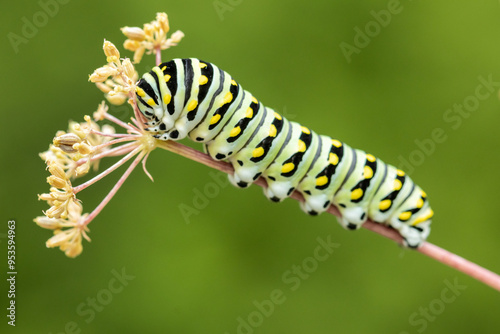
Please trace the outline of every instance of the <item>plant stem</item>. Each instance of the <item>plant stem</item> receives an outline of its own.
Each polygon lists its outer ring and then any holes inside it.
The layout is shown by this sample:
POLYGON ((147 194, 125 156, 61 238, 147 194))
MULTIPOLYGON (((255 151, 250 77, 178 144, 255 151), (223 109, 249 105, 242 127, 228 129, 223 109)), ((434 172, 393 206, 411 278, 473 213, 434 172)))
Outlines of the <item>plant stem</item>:
POLYGON ((143 170, 145 174, 149 177, 152 182, 154 182, 154 180, 152 176, 147 169, 146 164, 148 158, 150 153, 150 150, 146 155, 142 161, 143 170))
POLYGON ((131 135, 127 133, 119 134, 109 134, 105 133, 92 129, 91 128, 91 133, 96 134, 100 136, 107 137, 120 138, 129 136, 131 135))
MULTIPOLYGON (((428 242, 424 242, 416 251, 436 260, 480 281, 498 291, 500 291, 500 276, 480 266, 461 257, 428 242)), ((210 156, 194 149, 172 141, 158 141, 157 146, 164 149, 180 155, 203 164, 207 166, 229 174, 233 174, 234 170, 230 163, 213 160, 210 156)), ((396 242, 401 245, 402 243, 402 238, 397 231, 378 223, 369 220, 362 225, 365 228, 379 234, 396 242)), ((340 216, 338 209, 331 204, 327 212, 338 217, 340 216)), ((301 202, 304 201, 303 196, 295 190, 290 197, 301 202)), ((261 177, 254 183, 266 189, 267 185, 266 180, 261 177)))
POLYGON ((500 291, 500 279, 499 275, 461 257, 457 255, 428 242, 425 242, 422 246, 418 248, 418 251, 440 262, 458 270, 482 282, 499 291, 500 291))
POLYGON ((112 189, 99 205, 94 209, 90 215, 86 217, 84 222, 81 224, 84 226, 88 225, 101 211, 107 204, 112 198, 123 184, 128 177, 137 165, 138 165, 146 152, 142 151, 131 164, 112 189))
POLYGON ((156 62, 156 66, 160 65, 161 63, 161 46, 159 45, 155 48, 156 62))
POLYGON ((133 136, 129 134, 125 134, 122 136, 120 136, 120 138, 115 139, 99 145, 93 147, 94 152, 99 150, 107 146, 109 146, 122 142, 129 141, 133 141, 137 140, 137 136, 133 136))
POLYGON ((127 124, 115 117, 108 113, 105 113, 105 118, 126 129, 132 132, 133 133, 138 133, 137 129, 128 124, 127 124))
POLYGON ((136 154, 143 148, 139 146, 125 156, 110 167, 98 175, 84 183, 78 186, 74 187, 73 188, 73 193, 76 194, 81 191, 108 175, 122 165, 136 154))
MULTIPOLYGON (((129 152, 134 149, 137 145, 137 143, 136 142, 132 142, 116 147, 112 148, 108 150, 97 154, 91 157, 90 161, 94 161, 99 160, 105 157, 110 157, 123 155, 129 152)), ((76 162, 76 166, 80 166, 88 161, 88 158, 82 158, 76 162)))
POLYGON ((147 122, 146 121, 145 117, 142 114, 139 109, 137 105, 137 101, 136 97, 134 93, 130 92, 128 96, 132 99, 133 103, 131 103, 132 107, 133 107, 134 113, 135 122, 134 122, 139 129, 143 131, 144 127, 143 123, 147 122))

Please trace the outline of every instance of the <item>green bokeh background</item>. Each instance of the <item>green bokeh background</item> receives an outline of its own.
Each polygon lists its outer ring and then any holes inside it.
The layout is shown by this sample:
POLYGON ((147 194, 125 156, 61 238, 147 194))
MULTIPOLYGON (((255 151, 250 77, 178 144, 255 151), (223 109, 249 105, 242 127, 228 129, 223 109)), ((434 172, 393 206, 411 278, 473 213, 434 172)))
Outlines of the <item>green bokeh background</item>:
MULTIPOLYGON (((427 192, 436 214, 430 241, 500 273, 500 228, 498 213, 500 105, 496 88, 455 130, 443 117, 446 111, 474 95, 482 77, 500 81, 500 10, 498 1, 400 1, 401 12, 347 63, 339 45, 343 42, 354 44, 355 26, 363 30, 374 18, 370 12, 385 9, 391 1, 307 1, 219 0, 231 8, 219 15, 212 1, 175 1, 107 2, 70 0, 15 53, 7 37, 9 32, 21 34, 23 16, 30 20, 42 9, 36 0, 5 3, 0 15, 3 39, 1 57, 2 126, 1 136, 1 257, 2 332, 33 333, 430 333, 498 333, 500 300, 496 291, 418 253, 404 250, 370 231, 346 232, 327 214, 312 218, 303 214, 292 199, 278 205, 267 201, 258 186, 243 191, 228 185, 216 188, 217 195, 186 223, 179 209, 181 204, 192 206, 196 191, 204 192, 214 182, 209 168, 163 150, 154 151, 147 164, 156 181, 152 183, 138 168, 103 212, 90 224, 92 243, 85 242, 83 255, 72 260, 58 250, 44 248, 51 233, 36 226, 31 220, 47 207, 35 195, 47 191, 45 166, 36 154, 46 149, 56 130, 65 129, 69 119, 78 120, 95 110, 103 95, 87 80, 88 74, 105 62, 101 47, 104 37, 120 46, 124 39, 118 28, 150 22, 158 11, 168 12, 173 30, 180 29, 187 35, 180 45, 163 54, 163 58, 197 57, 214 63, 230 73, 265 104, 320 133, 331 135, 396 165, 413 156, 411 175, 427 192), (17 327, 13 329, 6 325, 6 226, 9 219, 17 220, 17 327), (281 276, 314 254, 318 237, 329 238, 340 246, 294 290, 281 276), (268 300, 273 290, 282 290, 285 301, 252 330, 238 330, 238 318, 259 320, 254 302, 268 300), (107 290, 115 269, 136 277, 108 300, 107 290), (428 141, 436 128, 444 130, 446 141, 435 144, 434 152, 419 155, 416 141, 428 141), (455 280, 466 287, 452 303, 440 302, 446 284, 455 280), (106 302, 94 318, 77 311, 87 299, 99 297, 106 302), (428 320, 420 312, 430 307, 428 320)), ((80 194, 86 211, 96 206, 119 177, 119 171, 80 194)), ((138 67, 141 73, 151 68, 154 59, 146 57, 138 67)), ((133 115, 126 107, 113 109, 123 120, 133 115)))

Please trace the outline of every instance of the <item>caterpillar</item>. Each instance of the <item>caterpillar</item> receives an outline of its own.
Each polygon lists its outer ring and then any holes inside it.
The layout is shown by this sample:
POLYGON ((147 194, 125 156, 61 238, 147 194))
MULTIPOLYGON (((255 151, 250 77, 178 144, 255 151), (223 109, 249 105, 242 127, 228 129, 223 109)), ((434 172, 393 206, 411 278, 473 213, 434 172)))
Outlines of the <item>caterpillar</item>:
POLYGON ((228 74, 213 64, 195 58, 185 59, 174 59, 156 66, 139 80, 136 87, 136 98, 139 109, 146 119, 146 130, 161 140, 180 140, 187 137, 196 142, 203 143, 205 152, 216 160, 226 160, 234 166, 234 174, 229 176, 230 182, 237 187, 246 188, 260 177, 264 178, 269 186, 263 190, 269 200, 279 202, 290 196, 295 191, 300 192, 305 199, 299 206, 309 215, 317 215, 327 210, 330 205, 335 205, 342 214, 338 221, 345 229, 356 230, 369 219, 389 226, 398 231, 403 238, 405 246, 415 248, 428 238, 433 212, 429 205, 426 193, 402 171, 361 150, 355 149, 336 139, 317 134, 306 127, 288 120, 270 108, 266 107, 228 74))

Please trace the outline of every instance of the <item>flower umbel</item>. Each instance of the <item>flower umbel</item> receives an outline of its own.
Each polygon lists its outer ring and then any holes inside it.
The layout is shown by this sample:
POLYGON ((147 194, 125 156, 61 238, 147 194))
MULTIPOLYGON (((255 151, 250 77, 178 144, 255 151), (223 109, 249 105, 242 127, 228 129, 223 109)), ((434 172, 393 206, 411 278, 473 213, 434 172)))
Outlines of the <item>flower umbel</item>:
MULTIPOLYGON (((49 192, 38 196, 39 200, 46 201, 50 208, 44 212, 44 216, 37 217, 34 221, 41 227, 52 230, 54 234, 46 243, 48 248, 59 247, 69 257, 75 257, 82 253, 82 238, 90 241, 88 225, 108 203, 138 164, 142 161, 143 168, 147 176, 153 179, 146 169, 146 161, 150 152, 158 146, 157 140, 148 132, 144 130, 144 119, 136 104, 135 91, 138 74, 129 58, 120 58, 120 53, 113 43, 104 40, 103 48, 107 63, 93 72, 89 77, 105 95, 109 103, 119 105, 127 101, 133 107, 134 113, 130 123, 126 123, 108 113, 109 109, 103 100, 92 117, 84 116, 85 122, 80 123, 71 121, 67 131, 58 131, 47 151, 40 153, 40 157, 44 160, 51 175, 46 179, 51 187, 49 192), (77 194, 100 180, 134 157, 135 157, 125 172, 98 206, 90 213, 83 214, 82 202, 77 198, 77 194), (92 167, 96 172, 102 158, 123 156, 113 165, 88 181, 76 186, 72 184, 76 179, 88 173, 92 167), (100 126, 97 122, 108 120, 115 126, 105 124, 100 126), (117 133, 114 127, 122 129, 122 133, 117 133)), ((158 65, 161 58, 161 51, 177 44, 185 34, 178 31, 168 38, 169 25, 166 13, 158 13, 155 21, 144 25, 144 29, 124 27, 122 31, 128 37, 124 47, 135 52, 134 60, 137 64, 146 50, 148 54, 155 53, 158 65)), ((161 143, 163 148, 168 148, 170 143, 161 143)))
POLYGON ((132 171, 142 159, 144 166, 148 155, 156 146, 156 141, 151 135, 135 125, 125 123, 107 113, 108 107, 102 101, 94 115, 96 120, 106 119, 125 129, 127 133, 115 133, 115 128, 109 125, 98 126, 89 116, 85 116, 86 122, 81 123, 71 122, 68 132, 58 131, 48 151, 39 154, 46 162, 50 175, 46 180, 50 185, 50 192, 39 195, 39 199, 47 202, 50 208, 44 212, 44 216, 36 217, 35 222, 41 227, 54 230, 54 236, 47 241, 47 247, 59 247, 68 257, 74 257, 80 254, 82 250, 82 237, 90 241, 87 235, 88 230, 87 225, 95 218, 114 195, 132 171), (75 195, 103 178, 131 159, 134 155, 138 155, 111 191, 97 207, 94 211, 82 215, 82 205, 75 195), (105 157, 116 157, 115 156, 126 155, 113 165, 95 177, 77 186, 72 186, 72 180, 89 172, 91 165, 96 170, 100 160, 105 157))

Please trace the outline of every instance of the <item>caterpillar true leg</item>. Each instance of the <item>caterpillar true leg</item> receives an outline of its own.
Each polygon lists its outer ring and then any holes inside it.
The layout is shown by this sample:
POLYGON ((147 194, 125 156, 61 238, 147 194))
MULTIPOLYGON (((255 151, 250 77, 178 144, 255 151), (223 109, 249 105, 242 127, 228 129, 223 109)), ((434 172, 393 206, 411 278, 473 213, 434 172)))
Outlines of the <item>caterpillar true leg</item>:
POLYGON ((136 92, 139 108, 147 120, 148 129, 160 140, 178 140, 188 137, 192 140, 203 143, 205 151, 215 160, 227 160, 233 165, 235 172, 228 177, 233 185, 244 188, 262 176, 269 185, 264 191, 269 200, 279 202, 288 197, 297 189, 306 199, 301 205, 302 210, 311 215, 321 214, 332 204, 337 206, 342 215, 338 222, 347 229, 358 229, 368 219, 391 226, 402 235, 407 246, 417 247, 428 237, 433 212, 429 205, 426 194, 402 171, 360 150, 354 149, 336 139, 319 135, 298 123, 289 121, 261 103, 250 93, 244 90, 231 76, 214 65, 191 57, 191 59, 175 59, 155 67, 139 81, 136 92))

